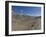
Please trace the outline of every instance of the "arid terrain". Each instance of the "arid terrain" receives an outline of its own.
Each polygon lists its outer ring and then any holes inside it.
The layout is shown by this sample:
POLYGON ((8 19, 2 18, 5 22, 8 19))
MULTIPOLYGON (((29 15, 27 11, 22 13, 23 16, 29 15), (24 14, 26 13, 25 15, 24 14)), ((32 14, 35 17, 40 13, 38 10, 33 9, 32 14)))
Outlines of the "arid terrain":
POLYGON ((36 18, 36 16, 32 16, 22 15, 13 14, 12 17, 12 31, 16 31, 21 30, 19 31, 24 30, 37 30, 41 29, 41 16, 37 16, 36 18))

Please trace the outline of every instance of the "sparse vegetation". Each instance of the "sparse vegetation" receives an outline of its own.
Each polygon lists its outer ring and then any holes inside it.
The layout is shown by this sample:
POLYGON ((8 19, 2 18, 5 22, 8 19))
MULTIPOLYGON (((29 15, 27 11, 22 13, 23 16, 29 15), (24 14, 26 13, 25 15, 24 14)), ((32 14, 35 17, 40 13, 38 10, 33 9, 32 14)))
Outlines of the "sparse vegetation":
POLYGON ((12 29, 13 31, 22 30, 37 30, 41 29, 41 16, 36 17, 32 16, 23 15, 19 16, 21 15, 14 15, 13 13, 12 18, 12 29))

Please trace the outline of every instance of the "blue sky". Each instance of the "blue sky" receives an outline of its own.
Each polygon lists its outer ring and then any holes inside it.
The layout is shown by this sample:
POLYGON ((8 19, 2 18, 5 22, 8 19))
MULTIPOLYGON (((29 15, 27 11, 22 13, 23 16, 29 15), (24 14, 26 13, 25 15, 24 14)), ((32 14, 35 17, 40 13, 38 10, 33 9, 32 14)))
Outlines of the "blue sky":
POLYGON ((32 16, 41 16, 41 7, 35 7, 29 6, 31 7, 25 6, 12 6, 12 11, 16 12, 18 14, 22 14, 32 16))

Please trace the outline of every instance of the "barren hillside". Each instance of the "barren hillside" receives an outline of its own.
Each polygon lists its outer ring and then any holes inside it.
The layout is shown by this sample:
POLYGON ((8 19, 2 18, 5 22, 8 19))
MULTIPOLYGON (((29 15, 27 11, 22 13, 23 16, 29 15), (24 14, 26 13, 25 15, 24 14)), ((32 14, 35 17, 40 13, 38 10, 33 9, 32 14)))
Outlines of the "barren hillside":
POLYGON ((34 16, 21 15, 12 15, 12 29, 13 31, 22 30, 39 30, 41 27, 41 16, 36 17, 34 16))

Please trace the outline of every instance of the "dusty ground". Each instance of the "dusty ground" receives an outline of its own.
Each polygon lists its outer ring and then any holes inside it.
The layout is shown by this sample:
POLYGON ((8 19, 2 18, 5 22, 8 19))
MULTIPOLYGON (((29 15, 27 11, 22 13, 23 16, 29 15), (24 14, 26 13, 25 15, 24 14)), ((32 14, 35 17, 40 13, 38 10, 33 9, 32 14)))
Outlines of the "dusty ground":
POLYGON ((41 28, 41 17, 37 17, 29 16, 24 16, 16 15, 12 15, 12 29, 13 31, 24 30, 37 30, 41 28))

